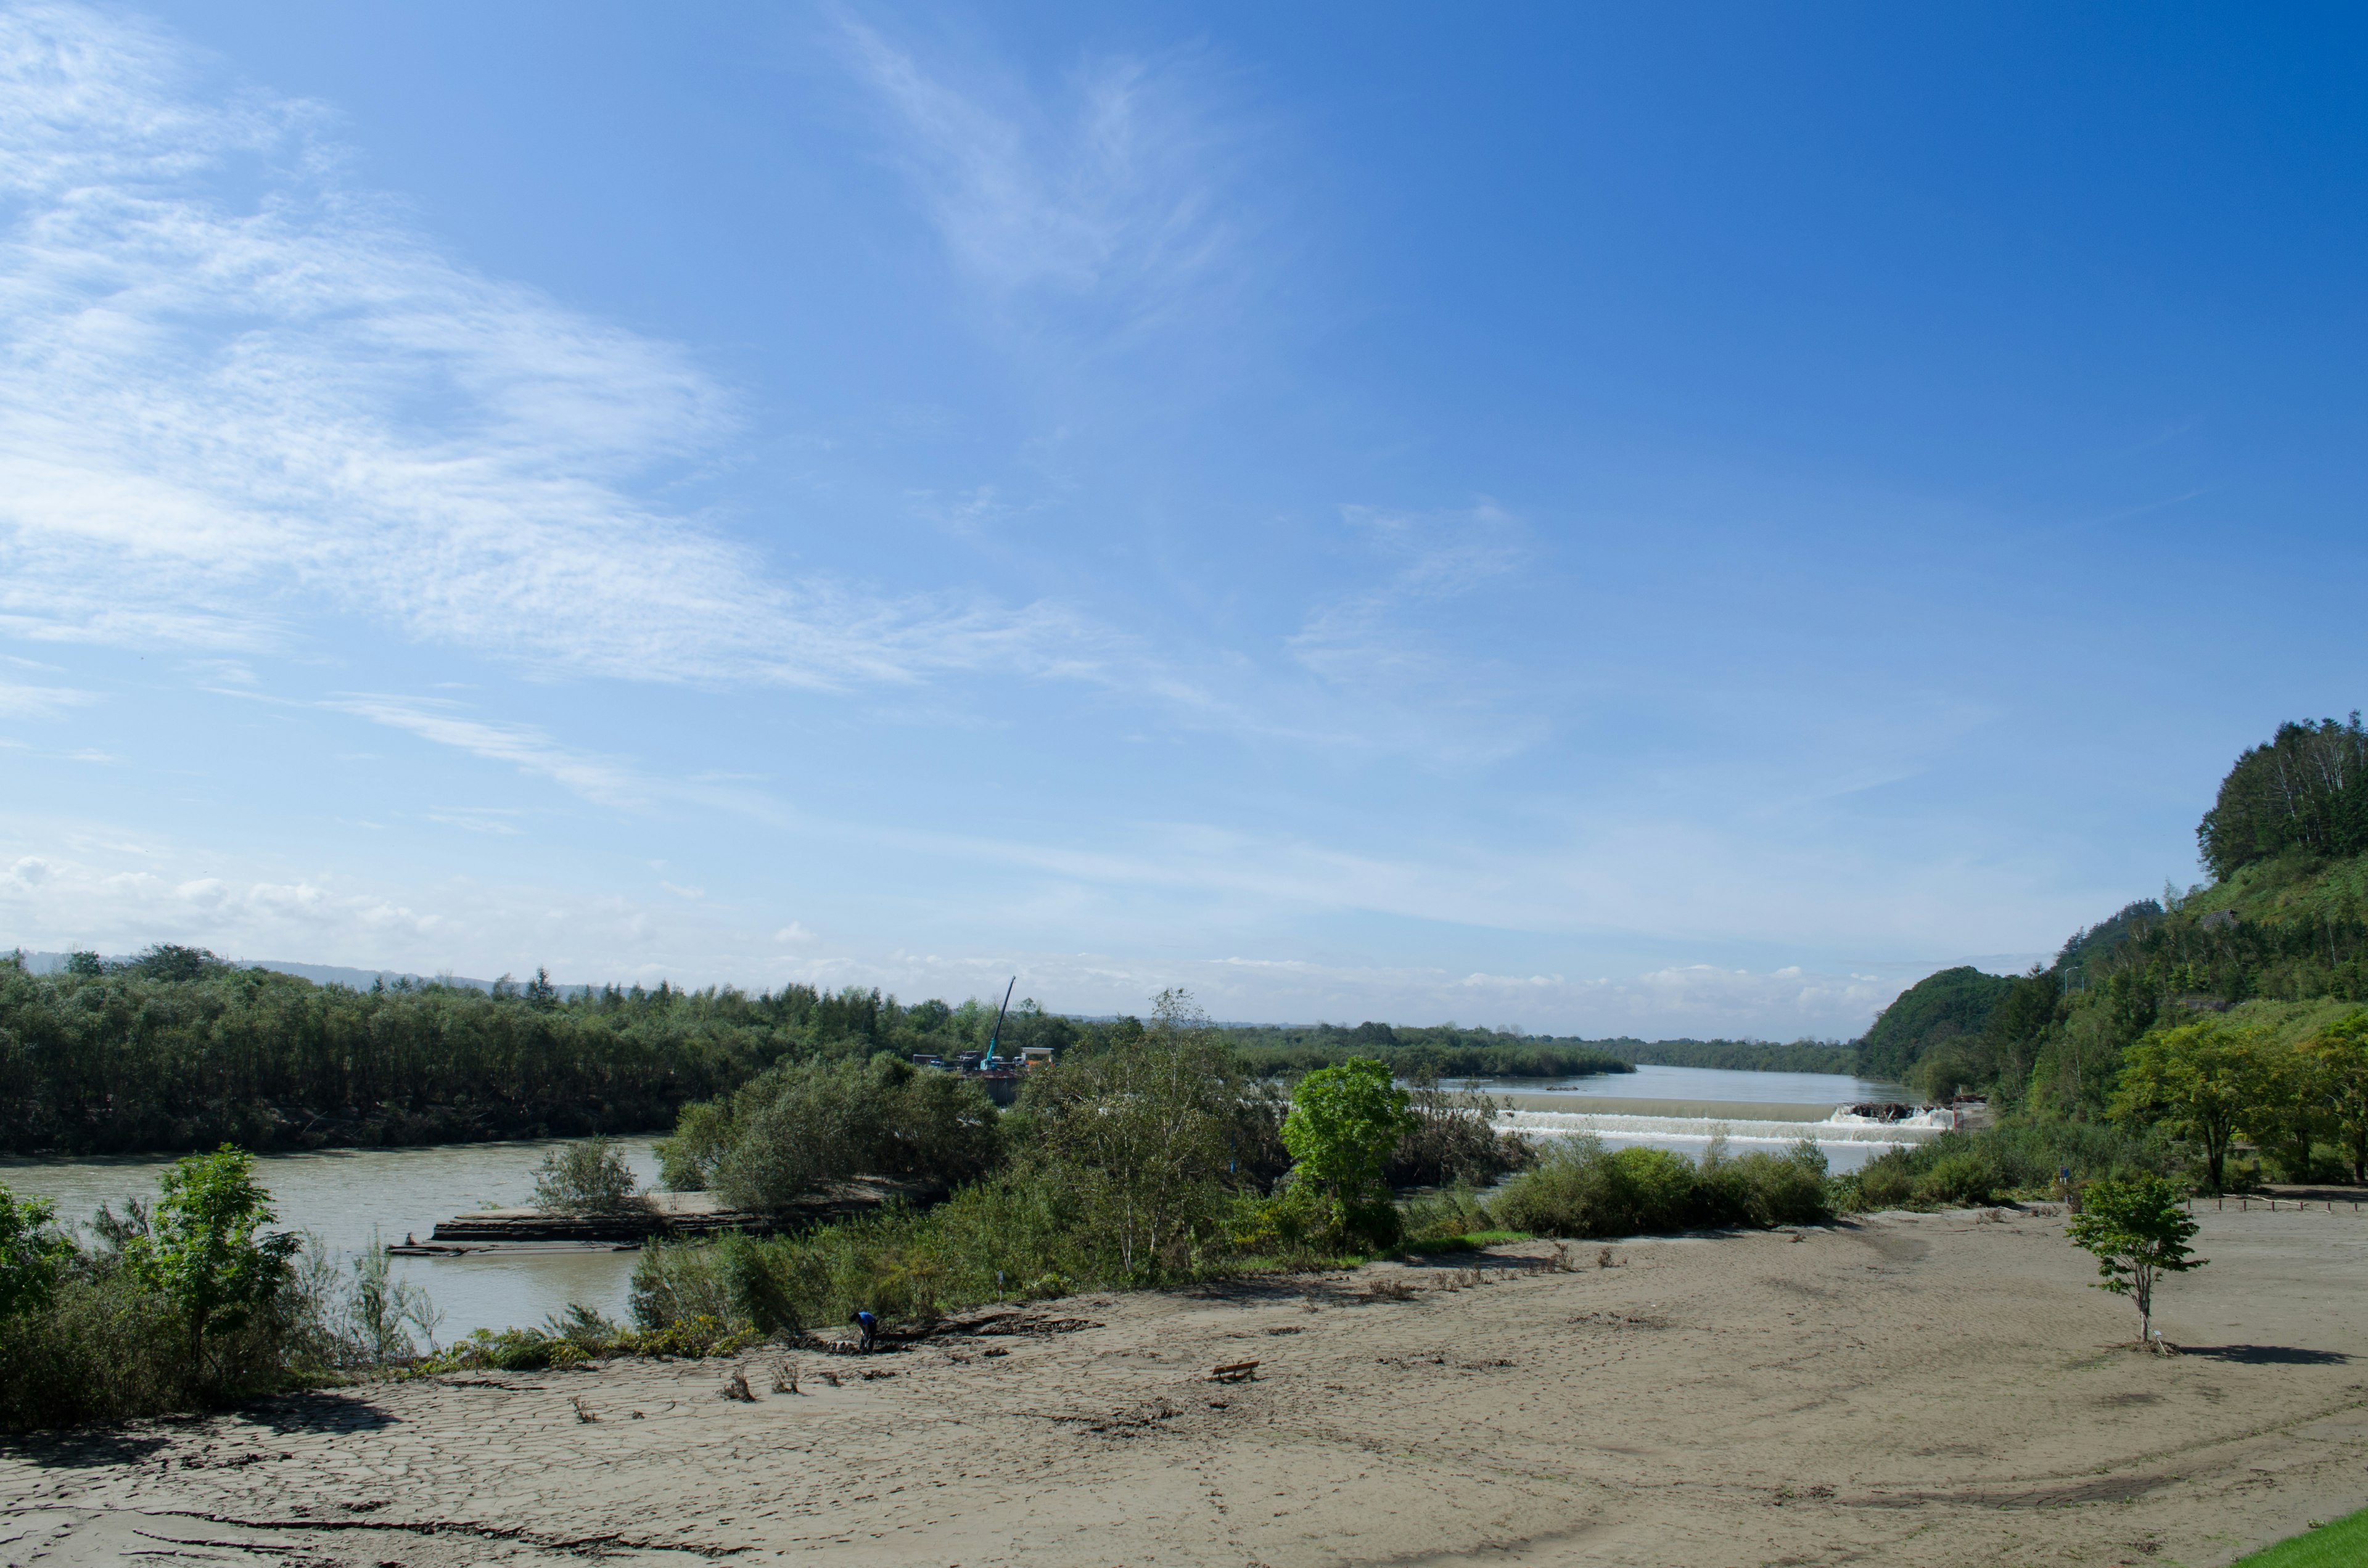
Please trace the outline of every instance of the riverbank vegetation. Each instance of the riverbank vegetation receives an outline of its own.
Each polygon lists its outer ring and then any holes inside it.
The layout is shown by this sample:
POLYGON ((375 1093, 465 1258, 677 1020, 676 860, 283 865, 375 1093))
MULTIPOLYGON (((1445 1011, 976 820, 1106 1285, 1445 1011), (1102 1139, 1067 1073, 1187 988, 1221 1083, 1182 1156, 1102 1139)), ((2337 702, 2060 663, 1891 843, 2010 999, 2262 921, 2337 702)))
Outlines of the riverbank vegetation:
POLYGON ((1648 1041, 1632 1038, 1544 1037, 1445 1024, 1427 1028, 1367 1022, 1359 1025, 1224 1026, 1223 1031, 1251 1072, 1259 1076, 1293 1076, 1361 1057, 1382 1061, 1402 1078, 1555 1078, 1632 1072, 1641 1064, 1730 1070, 1850 1074, 1858 1071, 1859 1054, 1855 1047, 1832 1041, 1670 1040, 1648 1041))
POLYGON ((276 1217, 249 1155, 230 1148, 181 1160, 164 1173, 154 1202, 132 1199, 121 1215, 101 1209, 87 1241, 60 1226, 48 1205, 0 1190, 0 1428, 15 1429, 136 1417, 203 1407, 367 1369, 405 1364, 432 1343, 438 1319, 423 1291, 391 1279, 386 1254, 377 1245, 347 1265, 334 1258, 319 1238, 269 1230, 276 1217))

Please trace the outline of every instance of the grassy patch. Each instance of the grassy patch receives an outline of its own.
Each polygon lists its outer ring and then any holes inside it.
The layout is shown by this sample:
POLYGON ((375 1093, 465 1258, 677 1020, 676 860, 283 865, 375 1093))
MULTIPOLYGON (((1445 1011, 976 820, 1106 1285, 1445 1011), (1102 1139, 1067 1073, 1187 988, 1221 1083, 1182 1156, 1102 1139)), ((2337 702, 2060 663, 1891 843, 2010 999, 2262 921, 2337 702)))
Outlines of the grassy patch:
POLYGON ((1493 1244, 1531 1240, 1531 1233, 1504 1229, 1473 1231, 1461 1234, 1414 1241, 1405 1244, 1401 1250, 1406 1254, 1426 1255, 1475 1251, 1493 1244))
POLYGON ((2232 1568, 2351 1568, 2368 1560, 2368 1509, 2364 1509, 2270 1546, 2239 1560, 2232 1568))

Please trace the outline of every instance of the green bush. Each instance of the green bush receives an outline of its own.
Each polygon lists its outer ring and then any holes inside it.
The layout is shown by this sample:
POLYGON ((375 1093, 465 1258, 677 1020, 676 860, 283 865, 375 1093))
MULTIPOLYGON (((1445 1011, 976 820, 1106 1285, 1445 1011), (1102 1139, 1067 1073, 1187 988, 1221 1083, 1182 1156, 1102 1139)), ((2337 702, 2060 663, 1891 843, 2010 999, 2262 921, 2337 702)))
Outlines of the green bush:
POLYGON ((597 1135, 546 1153, 534 1178, 534 1207, 547 1213, 608 1215, 620 1212, 633 1206, 639 1187, 615 1139, 597 1135))
POLYGON ((1907 1148, 1893 1148, 1877 1156, 1851 1176, 1844 1178, 1843 1185, 1851 1200, 1847 1206, 1854 1210, 1879 1210, 1903 1207, 1913 1199, 1918 1176, 1907 1148))
POLYGON ((1616 1236, 1683 1228, 1693 1220, 1695 1172, 1692 1163, 1670 1152, 1642 1147, 1608 1152, 1592 1137, 1565 1139, 1548 1150, 1532 1168, 1517 1178, 1490 1208, 1502 1223, 1537 1233, 1562 1236, 1616 1236))
POLYGON ((1915 1179, 1911 1195, 1913 1202, 1930 1206, 1981 1206, 1993 1202, 2000 1184, 1998 1173, 1985 1151, 1963 1150, 1941 1156, 1915 1179))
POLYGON ((1887 1150, 1859 1171, 1833 1183, 1839 1207, 1852 1212, 1899 1207, 1979 1206, 2015 1197, 2044 1199, 2055 1195, 2060 1172, 2068 1166, 2075 1185, 2099 1179, 2129 1179, 2142 1175, 2182 1175, 2187 1163, 2174 1143, 2159 1131, 2138 1133, 2106 1124, 2035 1119, 1986 1130, 1951 1131, 1923 1143, 1887 1150))
POLYGON ((686 1108, 674 1135, 660 1145, 661 1166, 668 1184, 681 1190, 715 1189, 734 1208, 778 1212, 824 1187, 860 1174, 908 1176, 947 1187, 978 1179, 995 1168, 1002 1157, 997 1112, 976 1084, 947 1073, 916 1069, 907 1062, 883 1055, 867 1063, 811 1059, 779 1063, 725 1099, 686 1108))
POLYGON ((1760 1151, 1728 1159, 1715 1142, 1698 1170, 1699 1206, 1705 1221, 1761 1227, 1823 1223, 1834 1218, 1825 1157, 1813 1142, 1804 1140, 1782 1154, 1760 1151))
POLYGON ((1608 1152, 1593 1138, 1573 1138, 1550 1146, 1532 1168, 1515 1179, 1487 1210, 1497 1223, 1534 1233, 1571 1237, 1607 1238, 1703 1226, 1816 1223, 1832 1218, 1824 1159, 1814 1144, 1803 1143, 1782 1154, 1762 1152, 1729 1158, 1720 1140, 1699 1164, 1669 1151, 1637 1147, 1608 1152))

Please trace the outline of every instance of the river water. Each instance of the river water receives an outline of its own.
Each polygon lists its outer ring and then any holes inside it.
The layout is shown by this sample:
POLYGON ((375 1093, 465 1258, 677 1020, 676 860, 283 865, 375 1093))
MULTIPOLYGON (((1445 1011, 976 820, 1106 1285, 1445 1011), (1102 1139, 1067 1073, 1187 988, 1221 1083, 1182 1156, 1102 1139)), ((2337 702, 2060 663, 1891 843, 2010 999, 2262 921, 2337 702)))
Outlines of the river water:
MULTIPOLYGON (((481 1208, 530 1204, 534 1173, 552 1142, 506 1142, 388 1149, 324 1151, 257 1155, 258 1177, 272 1194, 281 1229, 315 1232, 340 1257, 349 1259, 374 1239, 396 1244, 411 1233, 424 1241, 437 1223, 481 1208)), ((458 1257, 393 1258, 395 1277, 424 1286, 444 1316, 438 1334, 446 1341, 479 1327, 529 1326, 579 1301, 623 1321, 636 1253, 564 1245, 541 1245, 458 1257)), ((154 1199, 156 1178, 171 1156, 120 1156, 80 1160, 0 1159, 0 1181, 14 1190, 53 1199, 60 1219, 84 1226, 102 1202, 121 1212, 126 1197, 154 1199)), ((654 1184, 658 1172, 651 1139, 620 1139, 620 1149, 641 1183, 654 1184)))
MULTIPOLYGON (((1901 1086, 1843 1076, 1646 1066, 1634 1073, 1559 1080, 1488 1080, 1474 1085, 1524 1098, 1506 1124, 1543 1136, 1590 1131, 1614 1147, 1641 1142, 1697 1154, 1722 1131, 1736 1150, 1779 1146, 1804 1135, 1816 1139, 1836 1171, 1854 1169, 1892 1143, 1931 1133, 1804 1122, 1804 1108, 1909 1097, 1901 1086), (1577 1109, 1577 1100, 1658 1101, 1635 1117, 1577 1109), (1716 1118, 1660 1114, 1697 1101, 1727 1108, 1716 1118), (1552 1109, 1546 1096, 1567 1093, 1575 1109, 1552 1109), (1770 1107, 1768 1119, 1735 1112, 1757 1105, 1770 1107)), ((437 1222, 482 1208, 519 1206, 530 1201, 534 1171, 552 1142, 509 1142, 398 1149, 324 1151, 257 1156, 258 1172, 277 1204, 280 1227, 315 1233, 341 1256, 349 1258, 372 1243, 427 1237, 437 1222)), ((448 1340, 474 1329, 532 1324, 577 1302, 623 1319, 636 1253, 552 1244, 458 1257, 396 1258, 397 1277, 424 1286, 444 1314, 438 1335, 448 1340)), ((152 1198, 167 1156, 123 1156, 76 1160, 0 1159, 0 1181, 15 1191, 53 1199, 61 1219, 84 1226, 100 1204, 152 1198)), ((620 1141, 631 1166, 645 1185, 657 1177, 651 1139, 620 1141)))
POLYGON ((1869 1101, 1907 1102, 1915 1098, 1904 1085, 1839 1074, 1741 1071, 1641 1064, 1632 1073, 1600 1074, 1576 1077, 1463 1080, 1496 1093, 1570 1092, 1591 1097, 1634 1098, 1676 1101, 1840 1104, 1869 1101))
POLYGON ((1497 1119, 1504 1128, 1541 1139, 1590 1133, 1611 1148, 1641 1145, 1670 1149, 1698 1158, 1720 1137, 1734 1153, 1784 1148, 1805 1139, 1816 1144, 1835 1174, 1857 1170, 1892 1146, 1938 1136, 1939 1127, 1886 1125, 1835 1115, 1840 1107, 1861 1102, 1907 1103, 1915 1098, 1902 1085, 1838 1074, 1762 1072, 1645 1065, 1633 1072, 1554 1079, 1456 1080, 1510 1102, 1497 1119), (1634 1111, 1622 1110, 1620 1102, 1634 1102, 1634 1111))

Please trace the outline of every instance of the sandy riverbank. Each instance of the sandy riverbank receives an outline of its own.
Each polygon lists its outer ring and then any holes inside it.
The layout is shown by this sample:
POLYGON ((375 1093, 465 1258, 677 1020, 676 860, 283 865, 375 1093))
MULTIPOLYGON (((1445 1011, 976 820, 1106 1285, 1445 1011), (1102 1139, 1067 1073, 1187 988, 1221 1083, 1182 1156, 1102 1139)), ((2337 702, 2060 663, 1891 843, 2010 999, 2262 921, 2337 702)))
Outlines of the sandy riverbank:
POLYGON ((2211 1564, 2368 1500, 2368 1215, 2205 1214, 2207 1268, 2169 1286, 2161 1325, 2192 1353, 2159 1360, 2121 1350, 2134 1314, 2098 1290, 2054 1218, 1879 1217, 1830 1232, 1620 1244, 1616 1268, 1544 1269, 1543 1245, 1505 1249, 1474 1285, 1460 1260, 1234 1290, 1070 1300, 1040 1310, 1094 1326, 933 1344, 860 1361, 800 1356, 802 1394, 769 1392, 773 1354, 745 1359, 755 1402, 718 1399, 719 1363, 622 1364, 580 1372, 472 1378, 290 1400, 233 1416, 0 1447, 1 1564, 98 1562, 145 1551, 224 1562, 441 1563, 538 1561, 603 1549, 632 1557, 946 1565, 1528 1562, 1616 1564, 2211 1564), (1212 1366, 1256 1358, 1255 1382, 1211 1384, 1212 1366), (1375 1283, 1414 1286, 1406 1301, 1373 1295, 1375 1283))

